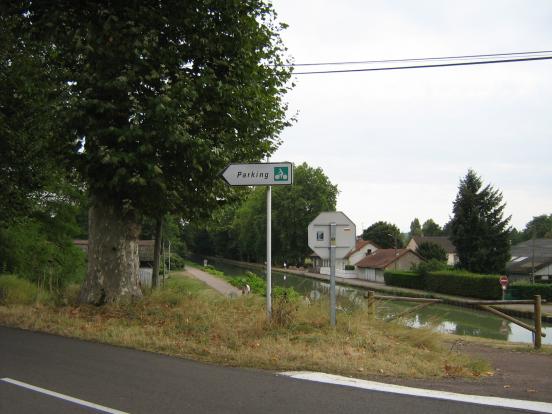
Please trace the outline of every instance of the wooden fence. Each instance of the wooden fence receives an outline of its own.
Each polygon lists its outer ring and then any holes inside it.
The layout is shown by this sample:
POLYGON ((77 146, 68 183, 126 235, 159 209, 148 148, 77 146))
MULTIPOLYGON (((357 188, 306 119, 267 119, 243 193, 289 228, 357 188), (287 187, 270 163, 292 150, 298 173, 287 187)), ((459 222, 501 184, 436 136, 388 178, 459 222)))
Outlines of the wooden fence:
MULTIPOLYGON (((466 306, 477 306, 481 309, 511 322, 523 328, 533 332, 533 341, 535 349, 540 349, 542 345, 541 337, 547 336, 542 330, 542 318, 541 303, 546 301, 541 300, 541 295, 535 295, 533 300, 508 300, 498 301, 458 300, 459 303, 466 306), (493 307, 497 305, 507 305, 510 304, 533 304, 534 308, 533 316, 534 326, 525 323, 493 307)), ((376 295, 374 291, 368 291, 367 300, 368 298, 368 311, 371 316, 375 317, 375 309, 377 301, 400 301, 418 303, 420 304, 386 319, 387 323, 419 310, 437 303, 444 303, 442 299, 408 297, 380 295, 376 295)))

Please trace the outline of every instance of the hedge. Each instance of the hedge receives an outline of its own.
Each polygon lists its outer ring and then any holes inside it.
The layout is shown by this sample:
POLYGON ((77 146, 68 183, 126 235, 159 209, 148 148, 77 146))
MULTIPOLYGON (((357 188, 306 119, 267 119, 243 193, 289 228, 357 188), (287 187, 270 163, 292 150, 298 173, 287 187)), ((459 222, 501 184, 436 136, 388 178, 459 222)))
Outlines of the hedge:
POLYGON ((509 286, 511 290, 516 299, 533 299, 535 295, 540 295, 543 300, 552 301, 552 284, 548 284, 540 283, 531 284, 527 282, 516 282, 509 286))
POLYGON ((491 300, 500 299, 502 295, 502 290, 499 281, 500 275, 493 275, 475 274, 463 271, 434 271, 427 274, 425 278, 426 289, 430 291, 435 292, 459 296, 463 296, 491 300))
POLYGON ((386 271, 384 274, 385 285, 394 286, 415 289, 424 290, 425 286, 423 278, 420 274, 414 272, 398 271, 386 271))

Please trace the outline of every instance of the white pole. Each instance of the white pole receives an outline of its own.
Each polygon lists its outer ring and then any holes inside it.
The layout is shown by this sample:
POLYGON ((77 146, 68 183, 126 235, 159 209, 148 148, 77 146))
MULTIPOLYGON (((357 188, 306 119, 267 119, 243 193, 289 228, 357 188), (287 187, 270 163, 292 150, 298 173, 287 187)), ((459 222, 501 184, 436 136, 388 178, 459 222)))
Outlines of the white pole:
POLYGON ((266 264, 267 268, 266 275, 266 295, 267 317, 270 321, 271 317, 272 306, 271 295, 271 269, 272 265, 271 260, 271 211, 271 186, 268 186, 267 193, 267 234, 266 232, 267 239, 267 243, 266 264))

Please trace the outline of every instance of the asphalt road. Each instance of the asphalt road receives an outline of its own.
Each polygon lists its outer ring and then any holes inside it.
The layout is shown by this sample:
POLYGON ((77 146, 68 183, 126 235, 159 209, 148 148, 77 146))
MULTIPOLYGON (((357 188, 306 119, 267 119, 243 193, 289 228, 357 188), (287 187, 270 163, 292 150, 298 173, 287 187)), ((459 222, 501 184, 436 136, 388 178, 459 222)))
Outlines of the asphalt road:
MULTIPOLYGON (((473 404, 399 395, 294 379, 262 371, 222 367, 138 351, 15 329, 0 327, 0 379, 8 378, 127 413, 364 413, 408 414, 447 413, 513 413, 522 411, 473 404)), ((0 380, 0 413, 88 413, 100 411, 0 380)))

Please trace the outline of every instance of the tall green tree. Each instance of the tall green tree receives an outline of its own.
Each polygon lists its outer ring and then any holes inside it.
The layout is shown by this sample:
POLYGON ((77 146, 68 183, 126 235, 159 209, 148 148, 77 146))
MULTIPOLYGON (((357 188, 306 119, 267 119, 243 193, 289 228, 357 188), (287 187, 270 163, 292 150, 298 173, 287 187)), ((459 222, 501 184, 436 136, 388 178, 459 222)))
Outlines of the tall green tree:
POLYGON ((363 239, 372 241, 382 248, 402 248, 404 244, 399 228, 395 225, 384 221, 378 221, 363 231, 362 236, 363 239))
POLYGON ((420 222, 418 218, 414 218, 410 225, 410 237, 419 236, 423 235, 422 234, 422 228, 420 224, 420 222))
POLYGON ((461 267, 472 272, 483 273, 499 273, 504 271, 506 262, 510 259, 510 252, 509 237, 510 229, 509 225, 510 217, 504 218, 505 205, 501 192, 489 185, 482 187, 482 180, 473 170, 469 170, 465 177, 460 180, 458 193, 453 205, 453 217, 451 223, 451 240, 456 247, 461 267))
POLYGON ((423 235, 427 237, 434 236, 439 236, 443 235, 443 231, 441 228, 433 219, 429 218, 423 223, 422 227, 422 231, 423 235))
POLYGON ((282 65, 284 48, 279 37, 280 25, 276 23, 272 7, 261 0, 230 2, 223 0, 162 1, 152 2, 73 1, 39 2, 26 0, 12 13, 27 21, 17 27, 19 34, 29 29, 35 44, 55 50, 57 56, 48 63, 56 66, 60 84, 70 88, 63 136, 66 142, 83 144, 83 152, 67 146, 67 158, 72 160, 87 184, 90 197, 88 273, 80 295, 81 302, 99 304, 122 300, 126 301, 141 297, 138 281, 138 239, 143 216, 159 219, 169 212, 178 212, 185 220, 207 213, 228 198, 233 192, 218 179, 218 172, 231 161, 257 161, 272 153, 279 144, 278 134, 287 123, 283 99, 290 70, 282 65))

